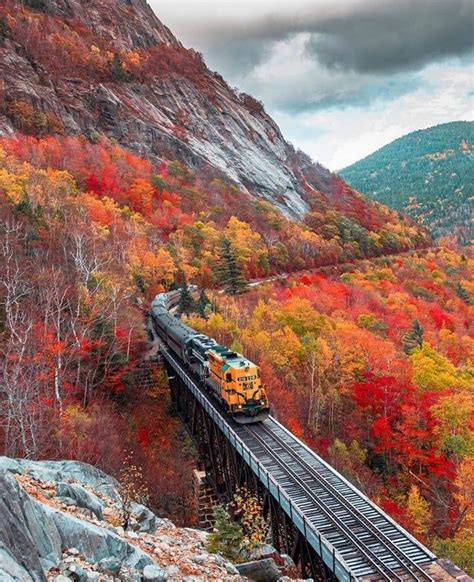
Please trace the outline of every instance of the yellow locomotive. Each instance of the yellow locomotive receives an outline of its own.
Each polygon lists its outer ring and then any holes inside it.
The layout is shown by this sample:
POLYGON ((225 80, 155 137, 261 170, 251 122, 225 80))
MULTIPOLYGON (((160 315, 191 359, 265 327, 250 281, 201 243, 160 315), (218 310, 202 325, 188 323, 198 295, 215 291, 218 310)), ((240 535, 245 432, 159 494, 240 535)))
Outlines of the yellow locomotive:
POLYGON ((265 390, 261 381, 259 368, 253 363, 242 355, 230 350, 226 346, 214 345, 207 353, 209 373, 206 383, 213 391, 217 393, 230 413, 241 423, 252 422, 257 422, 265 419, 269 413, 269 408, 265 390))

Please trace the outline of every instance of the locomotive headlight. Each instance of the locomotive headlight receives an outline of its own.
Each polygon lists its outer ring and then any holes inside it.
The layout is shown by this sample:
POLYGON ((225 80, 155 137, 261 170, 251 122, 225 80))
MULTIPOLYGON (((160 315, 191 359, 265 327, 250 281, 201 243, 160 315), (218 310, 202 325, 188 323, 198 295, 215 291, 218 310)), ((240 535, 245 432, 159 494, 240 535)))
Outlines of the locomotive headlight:
POLYGON ((266 403, 265 402, 265 400, 263 399, 259 402, 262 404, 266 403))
POLYGON ((240 403, 238 406, 238 409, 242 409, 242 405, 240 403))

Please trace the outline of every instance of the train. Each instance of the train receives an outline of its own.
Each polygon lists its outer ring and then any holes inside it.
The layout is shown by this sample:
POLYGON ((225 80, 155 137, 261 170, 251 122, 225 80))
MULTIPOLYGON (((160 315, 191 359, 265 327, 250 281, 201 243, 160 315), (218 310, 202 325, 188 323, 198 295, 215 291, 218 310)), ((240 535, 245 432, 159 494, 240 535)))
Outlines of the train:
MULTIPOLYGON (((261 378, 259 367, 241 354, 219 343, 213 338, 196 331, 174 316, 170 311, 179 304, 180 296, 180 289, 156 295, 151 305, 151 319, 154 330, 167 347, 174 352, 205 389, 217 398, 227 414, 240 424, 248 424, 261 422, 269 416, 270 410, 266 391, 261 378)), ((196 287, 190 286, 190 291, 195 291, 196 287)))

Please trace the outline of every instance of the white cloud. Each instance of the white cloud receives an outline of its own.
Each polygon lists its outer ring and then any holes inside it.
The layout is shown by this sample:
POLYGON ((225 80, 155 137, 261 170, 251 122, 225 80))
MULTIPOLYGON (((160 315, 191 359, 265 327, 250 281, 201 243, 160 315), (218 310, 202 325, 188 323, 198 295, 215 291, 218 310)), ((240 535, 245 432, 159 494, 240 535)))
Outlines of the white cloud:
POLYGON ((334 171, 358 160, 393 140, 412 131, 455 120, 474 120, 473 97, 468 95, 473 87, 473 75, 470 67, 457 64, 443 65, 430 65, 419 74, 420 85, 417 89, 390 101, 381 101, 368 108, 357 107, 331 108, 314 112, 304 112, 297 115, 275 110, 271 112, 277 120, 287 138, 314 158, 334 171))

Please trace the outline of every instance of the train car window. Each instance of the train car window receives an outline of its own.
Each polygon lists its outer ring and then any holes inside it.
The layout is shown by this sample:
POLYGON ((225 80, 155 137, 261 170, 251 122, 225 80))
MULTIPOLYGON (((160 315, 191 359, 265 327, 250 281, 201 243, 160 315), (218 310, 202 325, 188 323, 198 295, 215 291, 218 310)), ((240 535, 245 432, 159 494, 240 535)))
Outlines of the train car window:
POLYGON ((227 373, 226 376, 226 382, 231 382, 232 380, 232 375, 231 373, 227 373))

